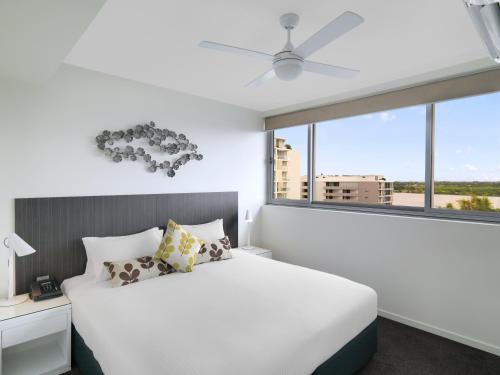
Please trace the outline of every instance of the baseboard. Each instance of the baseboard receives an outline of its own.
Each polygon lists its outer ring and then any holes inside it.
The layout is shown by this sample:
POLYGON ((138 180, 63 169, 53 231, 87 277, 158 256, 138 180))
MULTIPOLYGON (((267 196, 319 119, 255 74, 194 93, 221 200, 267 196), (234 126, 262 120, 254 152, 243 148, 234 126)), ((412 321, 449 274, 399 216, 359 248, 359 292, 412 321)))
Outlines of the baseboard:
POLYGON ((490 344, 455 333, 447 330, 412 319, 380 309, 378 311, 380 316, 406 325, 431 333, 481 350, 500 356, 500 347, 490 344))

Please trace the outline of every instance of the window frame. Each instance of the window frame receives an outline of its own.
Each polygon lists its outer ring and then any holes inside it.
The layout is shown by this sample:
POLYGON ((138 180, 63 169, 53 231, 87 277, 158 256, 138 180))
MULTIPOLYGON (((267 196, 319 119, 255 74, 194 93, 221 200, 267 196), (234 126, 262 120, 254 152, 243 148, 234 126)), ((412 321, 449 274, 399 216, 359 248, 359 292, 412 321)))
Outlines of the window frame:
MULTIPOLYGON (((500 224, 500 213, 495 213, 476 211, 467 211, 453 210, 433 207, 434 192, 435 132, 435 103, 430 103, 426 105, 425 154, 425 188, 424 207, 413 207, 407 206, 367 204, 362 202, 354 204, 345 202, 334 202, 314 201, 313 196, 315 180, 315 155, 316 123, 308 124, 308 139, 307 162, 308 200, 278 199, 273 197, 274 137, 274 130, 267 131, 268 135, 267 160, 267 204, 272 205, 291 206, 304 208, 325 209, 339 211, 418 217, 437 219, 482 222, 500 224)), ((491 92, 477 95, 467 96, 469 97, 492 94, 491 92)))

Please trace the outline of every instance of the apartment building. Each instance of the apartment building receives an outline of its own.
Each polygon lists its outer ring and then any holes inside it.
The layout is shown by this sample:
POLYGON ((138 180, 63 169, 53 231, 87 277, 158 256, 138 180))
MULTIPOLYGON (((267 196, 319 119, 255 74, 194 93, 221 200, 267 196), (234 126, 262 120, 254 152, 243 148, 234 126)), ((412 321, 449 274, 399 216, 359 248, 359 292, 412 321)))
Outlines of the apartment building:
POLYGON ((286 139, 276 137, 274 140, 274 159, 273 182, 273 194, 276 199, 300 199, 301 195, 300 191, 301 187, 300 164, 300 153, 297 151, 292 149, 290 145, 286 144, 286 139))
MULTIPOLYGON (((354 202, 370 204, 376 204, 393 205, 393 191, 394 193, 393 183, 386 181, 385 177, 381 175, 324 175, 322 174, 315 177, 314 200, 319 201, 354 202)), ((304 175, 301 179, 301 198, 306 199, 309 191, 307 179, 304 175)))
MULTIPOLYGON (((376 204, 393 205, 393 183, 386 181, 385 177, 381 175, 320 175, 316 176, 314 196, 314 201, 340 201, 349 203, 349 201, 370 204, 376 204)), ((300 155, 299 151, 295 150, 287 143, 285 138, 274 137, 274 146, 273 196, 277 199, 307 199, 309 191, 308 187, 307 176, 300 176, 300 155)))

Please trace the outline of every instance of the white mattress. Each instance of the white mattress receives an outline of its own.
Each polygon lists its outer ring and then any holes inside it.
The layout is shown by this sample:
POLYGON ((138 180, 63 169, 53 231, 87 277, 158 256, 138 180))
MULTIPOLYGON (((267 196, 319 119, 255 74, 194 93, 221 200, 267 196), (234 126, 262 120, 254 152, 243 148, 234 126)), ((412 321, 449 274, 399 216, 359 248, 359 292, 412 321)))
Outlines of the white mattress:
POLYGON ((162 374, 216 375, 233 374, 309 374, 368 326, 377 316, 377 296, 371 288, 337 276, 263 258, 235 250, 234 259, 198 265, 191 274, 176 273, 117 288, 111 288, 108 282, 92 282, 85 276, 79 276, 66 280, 63 284, 64 291, 71 300, 74 325, 107 375, 145 374, 149 375, 162 374))

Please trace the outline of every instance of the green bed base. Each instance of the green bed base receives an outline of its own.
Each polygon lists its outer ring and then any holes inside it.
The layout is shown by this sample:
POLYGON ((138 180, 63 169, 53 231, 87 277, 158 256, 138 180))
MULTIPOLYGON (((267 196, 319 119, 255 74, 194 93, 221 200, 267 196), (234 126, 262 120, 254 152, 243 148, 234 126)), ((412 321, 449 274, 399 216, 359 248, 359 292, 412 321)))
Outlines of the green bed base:
POLYGON ((95 358, 91 349, 87 346, 82 338, 74 326, 72 324, 72 358, 73 366, 77 367, 82 375, 104 375, 101 368, 99 364, 95 358))
MULTIPOLYGON (((363 367, 371 358, 375 353, 377 349, 377 321, 375 320, 358 335, 314 371, 313 375, 352 375, 363 367)), ((72 360, 82 375, 104 375, 99 364, 94 357, 92 352, 87 346, 77 330, 72 325, 72 360)))
POLYGON ((377 351, 377 320, 375 320, 366 328, 314 371, 312 375, 351 375, 362 369, 377 351))

